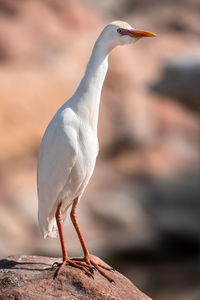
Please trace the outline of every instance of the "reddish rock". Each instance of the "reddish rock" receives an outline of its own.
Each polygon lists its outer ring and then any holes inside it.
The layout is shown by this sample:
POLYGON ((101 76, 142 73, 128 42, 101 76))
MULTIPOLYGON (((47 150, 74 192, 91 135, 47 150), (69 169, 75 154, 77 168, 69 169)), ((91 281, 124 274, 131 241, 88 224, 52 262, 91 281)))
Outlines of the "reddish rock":
MULTIPOLYGON (((15 256, 10 256, 0 261, 0 299, 52 299, 56 298, 73 300, 78 299, 82 300, 89 299, 99 299, 142 300, 150 300, 150 298, 137 289, 130 281, 117 271, 111 271, 111 277, 114 279, 115 283, 111 283, 96 271, 94 271, 94 279, 87 276, 83 271, 74 268, 70 266, 66 266, 56 279, 54 279, 55 267, 53 269, 51 265, 59 259, 37 256, 17 255, 15 256)), ((99 258, 95 258, 100 262, 103 263, 99 258)))

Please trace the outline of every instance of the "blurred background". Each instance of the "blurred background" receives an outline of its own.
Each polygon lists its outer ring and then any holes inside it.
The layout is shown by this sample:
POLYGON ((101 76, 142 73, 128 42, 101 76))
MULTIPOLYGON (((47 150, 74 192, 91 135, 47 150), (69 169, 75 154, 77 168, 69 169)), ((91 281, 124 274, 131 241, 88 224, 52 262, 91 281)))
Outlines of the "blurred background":
MULTIPOLYGON (((159 37, 152 39, 143 39, 135 45, 115 48, 109 59, 109 69, 104 85, 100 110, 99 129, 100 152, 94 174, 81 202, 78 211, 79 222, 91 253, 101 257, 131 280, 141 289, 154 299, 165 300, 200 300, 199 276, 200 272, 199 260, 200 168, 199 138, 200 134, 200 0, 163 1, 153 0, 45 0, 0 0, 0 178, 0 258, 16 253, 52 256, 62 256, 58 238, 43 240, 39 230, 37 220, 36 167, 38 149, 46 126, 60 106, 73 94, 83 75, 94 43, 103 27, 117 18, 128 22, 134 27, 155 32, 159 37)), ((68 218, 65 224, 65 237, 70 256, 82 255, 81 248, 73 228, 68 218)))

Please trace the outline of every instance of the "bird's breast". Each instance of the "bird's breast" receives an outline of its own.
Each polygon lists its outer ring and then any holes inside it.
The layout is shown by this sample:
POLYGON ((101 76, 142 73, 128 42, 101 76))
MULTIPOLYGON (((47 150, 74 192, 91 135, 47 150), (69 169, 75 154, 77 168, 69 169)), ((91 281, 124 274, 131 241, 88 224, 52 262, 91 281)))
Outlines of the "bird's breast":
POLYGON ((76 162, 72 170, 72 174, 71 178, 73 178, 74 182, 74 186, 76 186, 77 192, 79 194, 81 194, 85 188, 94 170, 96 159, 98 152, 98 140, 96 135, 91 129, 86 127, 85 129, 84 127, 80 129, 78 139, 78 149, 76 162))

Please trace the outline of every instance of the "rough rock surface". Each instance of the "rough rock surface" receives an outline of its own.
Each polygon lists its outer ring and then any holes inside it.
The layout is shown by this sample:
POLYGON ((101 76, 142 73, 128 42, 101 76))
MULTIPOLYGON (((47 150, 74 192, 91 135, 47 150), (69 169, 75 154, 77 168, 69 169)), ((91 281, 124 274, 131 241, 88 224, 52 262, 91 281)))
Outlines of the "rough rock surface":
MULTIPOLYGON (((111 271, 111 277, 114 279, 115 283, 111 283, 96 271, 94 271, 94 279, 87 276, 81 270, 68 266, 54 279, 54 275, 56 267, 52 268, 52 264, 59 260, 55 258, 51 258, 39 256, 16 255, 14 256, 10 256, 0 261, 0 299, 52 299, 56 298, 73 300, 78 299, 102 299, 141 300, 150 299, 150 298, 137 289, 130 281, 117 271, 111 271)), ((97 260, 102 263, 100 259, 96 257, 97 260)))

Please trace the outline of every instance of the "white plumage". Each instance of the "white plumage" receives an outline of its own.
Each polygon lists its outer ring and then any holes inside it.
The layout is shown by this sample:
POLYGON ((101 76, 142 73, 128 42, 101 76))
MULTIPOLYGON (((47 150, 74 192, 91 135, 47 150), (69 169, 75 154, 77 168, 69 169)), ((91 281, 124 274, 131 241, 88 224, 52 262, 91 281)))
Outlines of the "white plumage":
POLYGON ((101 92, 108 66, 108 56, 111 50, 118 45, 128 44, 134 42, 143 36, 156 36, 146 31, 137 31, 125 22, 116 21, 106 26, 95 43, 90 60, 87 67, 86 72, 78 88, 74 94, 57 112, 47 128, 41 143, 39 151, 38 164, 38 175, 37 179, 39 204, 38 208, 39 224, 44 236, 57 237, 57 227, 55 215, 58 204, 62 203, 62 212, 65 219, 68 208, 76 197, 80 199, 86 187, 94 169, 98 152, 97 124, 101 92))

